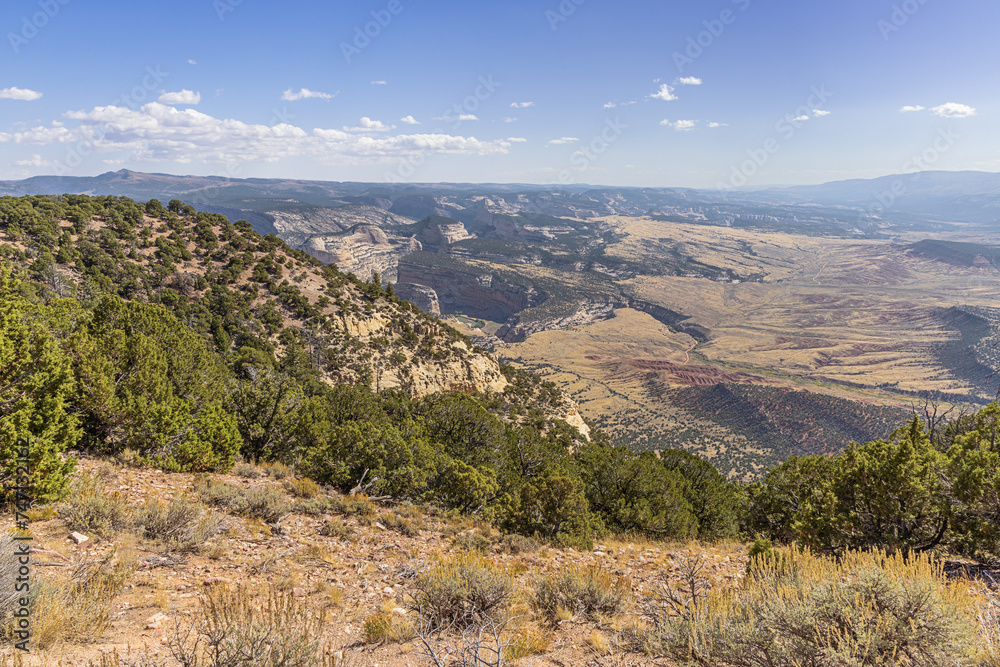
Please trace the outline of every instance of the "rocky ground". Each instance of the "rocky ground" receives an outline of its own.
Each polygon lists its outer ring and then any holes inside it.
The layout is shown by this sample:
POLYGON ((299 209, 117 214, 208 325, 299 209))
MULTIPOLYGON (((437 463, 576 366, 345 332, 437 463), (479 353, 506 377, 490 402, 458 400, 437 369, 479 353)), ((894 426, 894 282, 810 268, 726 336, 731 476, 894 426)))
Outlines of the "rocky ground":
MULTIPOLYGON (((102 633, 32 651, 35 664, 85 665, 113 652, 156 659, 158 664, 175 664, 169 646, 176 624, 195 619, 206 595, 219 587, 246 587, 264 596, 269 590, 289 593, 326 619, 322 626, 324 649, 331 664, 388 667, 430 664, 418 638, 391 639, 366 633, 366 622, 381 613, 391 618, 394 628, 416 623, 412 603, 414 576, 443 554, 453 554, 471 546, 482 548, 491 560, 516 575, 515 626, 532 639, 533 651, 513 663, 538 666, 671 664, 658 657, 630 651, 618 641, 621 630, 641 622, 640 601, 666 577, 679 575, 678 564, 691 555, 703 557, 709 579, 720 586, 741 578, 746 558, 744 545, 671 544, 617 539, 600 542, 592 552, 537 546, 504 549, 501 537, 485 524, 430 508, 382 503, 371 516, 326 513, 314 516, 293 510, 276 524, 225 513, 226 531, 192 550, 173 551, 162 541, 143 539, 126 530, 103 538, 93 533, 71 536, 72 526, 50 510, 34 510, 31 524, 35 581, 66 577, 86 563, 122 566, 128 579, 109 603, 110 623, 102 633), (536 580, 575 565, 596 565, 629 584, 631 596, 614 616, 563 614, 558 622, 549 623, 528 603, 536 580), (338 537, 319 534, 329 520, 341 526, 338 537)), ((122 493, 135 510, 154 497, 167 502, 176 496, 197 497, 195 476, 83 459, 77 472, 105 485, 104 494, 122 493)), ((270 476, 217 475, 217 480, 241 487, 286 487, 270 476)), ((2 519, 5 529, 13 526, 13 515, 7 512, 2 519)), ((288 494, 288 503, 303 502, 288 494)))

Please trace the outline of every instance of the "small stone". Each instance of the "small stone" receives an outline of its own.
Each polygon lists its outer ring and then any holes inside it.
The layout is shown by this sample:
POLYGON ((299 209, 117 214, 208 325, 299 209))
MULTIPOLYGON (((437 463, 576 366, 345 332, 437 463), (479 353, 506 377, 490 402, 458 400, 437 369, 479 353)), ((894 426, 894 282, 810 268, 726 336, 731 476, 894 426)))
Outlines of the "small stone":
POLYGON ((394 591, 392 587, 388 586, 383 589, 383 593, 384 593, 388 595, 394 595, 394 591))
POLYGON ((156 623, 166 618, 166 614, 162 613, 157 613, 145 620, 148 625, 149 624, 156 623))
POLYGON ((211 586, 219 584, 230 583, 231 581, 230 579, 222 577, 209 577, 204 580, 203 584, 206 586, 211 586))
POLYGON ((407 616, 407 611, 404 609, 400 607, 396 607, 394 608, 393 608, 391 613, 394 615, 403 616, 407 616))
POLYGON ((144 628, 148 630, 152 630, 159 629, 162 625, 162 621, 158 620, 148 624, 144 628))
POLYGON ((70 532, 69 539, 73 540, 76 544, 80 544, 89 540, 87 536, 77 532, 70 532))

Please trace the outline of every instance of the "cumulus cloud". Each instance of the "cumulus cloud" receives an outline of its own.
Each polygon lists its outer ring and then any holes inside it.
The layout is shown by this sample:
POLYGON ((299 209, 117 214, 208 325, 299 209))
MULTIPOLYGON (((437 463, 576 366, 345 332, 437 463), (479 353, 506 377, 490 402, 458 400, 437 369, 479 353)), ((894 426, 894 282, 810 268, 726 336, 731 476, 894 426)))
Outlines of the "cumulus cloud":
POLYGON ((707 126, 710 128, 726 127, 729 124, 718 122, 712 121, 707 123, 707 126))
POLYGON ((804 122, 809 120, 811 116, 804 114, 793 118, 793 122, 804 122))
POLYGON ((513 102, 509 107, 519 109, 532 107, 536 104, 533 102, 513 102))
POLYGON ((387 81, 383 80, 373 80, 372 82, 371 80, 371 85, 377 85, 381 86, 383 85, 387 85, 387 81))
POLYGON ((935 115, 946 118, 964 118, 976 115, 976 109, 967 105, 952 102, 937 106, 930 110, 935 115))
POLYGON ((193 65, 197 65, 197 63, 196 61, 192 59, 188 59, 187 62, 188 64, 193 65))
POLYGON ((349 132, 383 132, 388 131, 394 128, 394 126, 389 126, 380 121, 372 119, 368 117, 362 117, 356 126, 352 127, 343 127, 344 131, 349 132))
POLYGON ((671 101, 679 99, 673 94, 673 89, 666 84, 661 84, 658 91, 650 96, 652 99, 656 99, 664 101, 671 101))
POLYGON ((314 98, 328 100, 333 99, 339 92, 331 94, 322 92, 314 91, 306 88, 302 88, 298 91, 294 92, 290 89, 287 90, 282 94, 281 99, 285 101, 298 101, 298 100, 314 98))
POLYGON ((31 158, 22 160, 15 161, 15 166, 32 167, 39 167, 48 166, 52 164, 50 161, 43 159, 41 155, 35 153, 31 158))
POLYGON ((201 98, 200 93, 185 89, 175 92, 164 92, 158 99, 158 103, 169 105, 197 105, 201 98))
POLYGON ((502 122, 509 123, 516 122, 518 119, 515 117, 505 117, 502 122))
POLYGON ((412 125, 420 124, 412 115, 408 115, 400 119, 400 123, 401 122, 405 124, 412 125))
POLYGON ((572 143, 580 141, 575 137, 562 137, 548 141, 547 145, 560 145, 572 143))
POLYGON ((36 100, 42 97, 43 93, 27 89, 23 89, 15 87, 11 87, 0 90, 0 99, 7 99, 23 101, 31 101, 36 100))
POLYGON ((812 112, 815 117, 824 117, 829 115, 833 112, 827 110, 823 110, 815 109, 812 112))
MULTIPOLYGON (((232 118, 217 118, 193 109, 180 109, 153 101, 138 109, 115 106, 96 107, 90 111, 71 111, 64 115, 76 124, 72 128, 60 122, 16 132, 0 132, 0 142, 36 146, 85 142, 96 153, 128 152, 137 161, 185 163, 198 160, 205 164, 218 165, 257 160, 272 161, 288 157, 311 157, 325 164, 371 164, 395 161, 403 157, 424 154, 469 155, 493 155, 506 153, 512 144, 507 140, 481 141, 474 138, 438 133, 377 136, 334 129, 316 128, 310 131, 284 122, 271 126, 245 123, 232 118)), ((368 130, 385 125, 368 119, 368 130)))
POLYGON ((694 128, 697 122, 693 120, 678 120, 673 122, 666 119, 660 122, 660 125, 671 127, 678 131, 688 131, 694 128))
POLYGON ((900 108, 900 112, 904 113, 911 112, 924 111, 925 107, 918 105, 907 105, 900 108))
POLYGON ((458 118, 459 121, 477 121, 480 119, 476 115, 472 114, 460 114, 458 118))
POLYGON ((509 137, 508 136, 507 141, 511 143, 522 143, 527 142, 527 139, 522 137, 509 137))
POLYGON ((677 79, 677 83, 684 85, 702 85, 703 82, 701 78, 692 76, 688 77, 682 77, 677 79))

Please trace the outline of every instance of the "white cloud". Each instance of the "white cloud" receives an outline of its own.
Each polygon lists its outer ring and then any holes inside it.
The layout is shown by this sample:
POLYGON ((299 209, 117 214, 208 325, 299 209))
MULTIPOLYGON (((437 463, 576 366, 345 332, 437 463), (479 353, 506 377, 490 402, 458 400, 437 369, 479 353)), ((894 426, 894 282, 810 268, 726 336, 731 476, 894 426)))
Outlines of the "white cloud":
POLYGON ((672 127, 678 131, 688 131, 694 128, 696 124, 696 121, 690 120, 679 120, 672 122, 666 119, 660 122, 660 125, 672 127))
POLYGON ((815 117, 824 117, 829 115, 833 112, 826 110, 821 110, 815 109, 811 112, 813 113, 815 117))
POLYGON ((519 109, 532 107, 536 104, 533 102, 513 102, 509 107, 519 109))
POLYGON ((729 124, 718 122, 717 122, 711 121, 713 122, 708 122, 707 126, 710 128, 726 127, 729 124))
POLYGON ((673 89, 666 84, 661 84, 658 92, 655 93, 650 96, 652 99, 656 99, 664 101, 671 101, 679 99, 673 94, 673 89))
POLYGON ((476 115, 472 114, 460 114, 458 118, 459 121, 477 121, 480 119, 476 115))
POLYGON ((947 103, 930 109, 934 115, 946 118, 964 118, 976 115, 976 109, 965 104, 953 103, 947 103))
POLYGON ((572 143, 580 141, 575 137, 562 137, 556 139, 550 140, 547 145, 560 145, 572 143))
POLYGON ((405 124, 412 125, 420 124, 412 115, 408 115, 400 119, 400 123, 401 122, 405 124))
POLYGON ((201 97, 199 93, 190 90, 185 89, 175 92, 166 92, 159 97, 158 102, 162 104, 171 105, 197 105, 200 101, 201 97))
POLYGON ((298 92, 294 92, 290 89, 287 90, 282 94, 281 99, 285 101, 296 101, 304 99, 317 98, 327 100, 333 99, 340 91, 332 94, 310 90, 306 88, 301 88, 298 92))
POLYGON ((35 154, 29 159, 15 161, 15 166, 34 167, 40 167, 52 165, 51 161, 45 160, 39 154, 35 154))
POLYGON ((701 78, 692 76, 688 77, 682 77, 677 79, 677 83, 684 85, 702 85, 703 82, 701 78))
POLYGON ((192 59, 188 59, 187 62, 188 64, 193 65, 197 65, 197 63, 196 61, 192 59))
POLYGON ((909 112, 914 112, 926 110, 924 106, 918 105, 907 105, 900 108, 900 112, 904 113, 909 112))
MULTIPOLYGON (((133 161, 183 163, 198 161, 207 165, 220 165, 259 160, 273 161, 289 157, 310 157, 324 164, 368 164, 391 163, 407 156, 433 154, 456 155, 494 155, 507 153, 512 144, 507 140, 481 141, 474 138, 439 133, 375 136, 332 129, 315 128, 311 131, 285 123, 272 126, 249 124, 230 118, 217 118, 190 108, 181 109, 154 102, 137 109, 115 106, 97 107, 89 111, 73 111, 63 114, 76 124, 71 128, 57 122, 17 132, 0 132, 0 143, 15 143, 28 146, 62 145, 84 141, 97 154, 130 153, 133 161)), ((369 130, 379 122, 368 119, 369 130)))
POLYGON ((373 80, 372 82, 371 80, 371 85, 379 85, 377 86, 387 85, 387 81, 383 80, 373 80))
POLYGON ((15 87, 11 87, 0 90, 0 99, 7 99, 25 101, 31 101, 36 100, 42 97, 43 93, 27 89, 23 89, 15 87))
POLYGON ((394 128, 394 126, 389 126, 380 121, 372 119, 368 117, 361 117, 356 127, 343 127, 344 131, 349 132, 381 132, 388 131, 394 128))
POLYGON ((617 107, 617 103, 615 102, 609 102, 605 104, 604 103, 603 108, 608 109, 617 107))
POLYGON ((518 119, 515 117, 505 117, 502 122, 509 123, 516 122, 518 119))
POLYGON ((793 122, 804 122, 809 120, 811 116, 805 115, 801 115, 794 118, 793 117, 793 122))
POLYGON ((522 143, 527 142, 527 139, 522 137, 509 137, 508 136, 507 141, 513 143, 522 143))

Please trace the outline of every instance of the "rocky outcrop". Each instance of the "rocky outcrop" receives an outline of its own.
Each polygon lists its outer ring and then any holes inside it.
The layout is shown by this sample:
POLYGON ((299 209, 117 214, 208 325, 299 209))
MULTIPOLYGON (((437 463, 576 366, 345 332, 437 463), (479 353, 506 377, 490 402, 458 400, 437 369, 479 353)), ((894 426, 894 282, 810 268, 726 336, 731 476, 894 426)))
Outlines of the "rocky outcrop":
POLYGON ((504 325, 497 331, 496 336, 505 342, 510 343, 522 342, 531 335, 543 331, 560 330, 572 327, 585 325, 613 318, 615 309, 625 307, 624 302, 608 301, 581 304, 579 308, 572 314, 564 317, 523 321, 521 317, 515 315, 507 320, 504 325))
POLYGON ((435 315, 441 314, 438 296, 434 289, 426 286, 407 283, 396 282, 394 286, 395 294, 398 298, 410 302, 425 312, 435 315))
POLYGON ((378 382, 381 389, 397 387, 405 390, 416 398, 439 392, 458 391, 473 393, 501 392, 508 386, 508 382, 501 372, 499 364, 495 359, 482 355, 470 355, 462 358, 439 361, 425 361, 413 359, 402 368, 385 370, 378 382))
POLYGON ((433 218, 428 220, 423 229, 416 235, 416 239, 428 250, 439 250, 445 248, 451 244, 472 237, 461 222, 445 218, 433 218))
POLYGON ((423 264, 412 264, 403 259, 398 266, 398 282, 414 285, 421 285, 433 289, 437 295, 442 312, 460 312, 494 321, 504 321, 516 313, 539 304, 545 300, 545 295, 531 287, 510 282, 495 274, 480 275, 444 266, 430 266, 423 264))
POLYGON ((421 250, 421 244, 414 239, 402 236, 388 234, 380 228, 371 226, 358 226, 350 235, 322 236, 312 236, 300 247, 325 263, 334 263, 342 272, 352 272, 360 278, 367 280, 377 271, 385 279, 393 279, 399 259, 404 255, 421 250))

